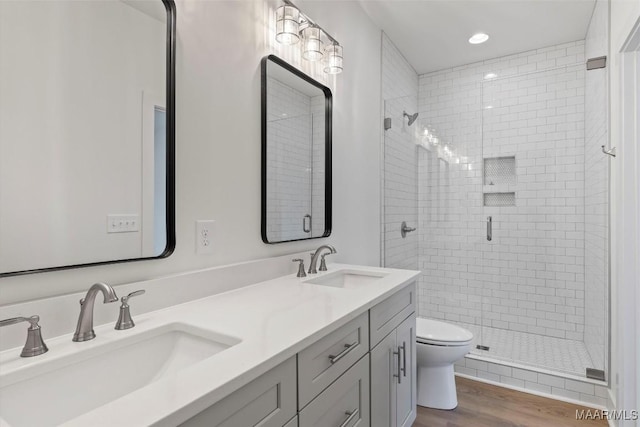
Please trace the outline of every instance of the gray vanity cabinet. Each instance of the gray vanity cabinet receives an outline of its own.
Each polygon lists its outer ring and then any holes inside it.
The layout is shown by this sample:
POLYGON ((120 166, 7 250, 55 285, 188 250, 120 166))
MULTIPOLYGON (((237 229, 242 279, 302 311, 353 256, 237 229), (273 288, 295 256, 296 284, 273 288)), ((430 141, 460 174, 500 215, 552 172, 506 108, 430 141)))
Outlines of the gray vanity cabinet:
POLYGON ((391 332, 396 329, 398 325, 410 315, 415 312, 416 306, 416 285, 412 284, 399 291, 380 303, 370 309, 370 342, 371 348, 375 347, 379 342, 391 332))
POLYGON ((372 308, 370 312, 371 374, 371 425, 377 427, 410 427, 416 417, 416 346, 415 342, 416 322, 415 308, 416 304, 416 285, 410 285, 372 308))
POLYGON ((182 424, 187 427, 366 427, 372 426, 397 427, 410 427, 416 416, 415 284, 410 284, 375 306, 310 345, 294 356, 182 424))
POLYGON ((292 357, 245 386, 183 423, 182 427, 250 427, 254 426, 267 427, 282 427, 290 421, 296 414, 296 358, 292 357))
POLYGON ((361 315, 335 331, 322 338, 305 349, 298 353, 298 383, 299 409, 301 409, 342 375, 351 366, 369 351, 368 312, 361 315))
POLYGON ((416 408, 417 390, 416 372, 416 319, 414 313, 404 321, 396 330, 396 347, 403 350, 400 359, 402 368, 400 371, 401 379, 396 386, 396 423, 390 425, 400 427, 410 427, 416 419, 416 408))
POLYGON ((416 377, 411 373, 416 372, 415 319, 415 314, 412 314, 382 340, 371 352, 371 399, 372 403, 371 412, 371 427, 407 427, 411 426, 416 417, 416 377))
POLYGON ((370 355, 371 371, 371 402, 374 403, 371 407, 371 427, 389 427, 394 425, 396 410, 396 385, 397 379, 392 377, 398 370, 397 361, 397 357, 393 354, 396 350, 396 330, 390 333, 372 350, 370 355))
POLYGON ((369 393, 369 356, 367 355, 359 361, 319 395, 299 413, 299 427, 324 427, 328 426, 361 427, 369 427, 370 406, 369 393))

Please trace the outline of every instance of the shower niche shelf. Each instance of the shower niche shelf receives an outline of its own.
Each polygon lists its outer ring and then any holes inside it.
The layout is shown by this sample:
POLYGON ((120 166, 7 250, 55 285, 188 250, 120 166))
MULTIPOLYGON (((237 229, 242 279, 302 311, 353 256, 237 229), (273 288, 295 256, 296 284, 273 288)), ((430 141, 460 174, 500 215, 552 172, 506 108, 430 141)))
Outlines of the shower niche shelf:
POLYGON ((484 158, 484 169, 483 173, 485 186, 494 186, 512 185, 516 184, 516 177, 515 156, 511 156, 509 157, 504 157, 484 158))
POLYGON ((484 207, 494 207, 515 206, 515 192, 494 192, 490 193, 484 193, 483 197, 484 207))
POLYGON ((489 207, 516 206, 516 201, 515 187, 517 182, 516 175, 516 167, 515 156, 507 156, 503 157, 483 158, 483 205, 489 207))

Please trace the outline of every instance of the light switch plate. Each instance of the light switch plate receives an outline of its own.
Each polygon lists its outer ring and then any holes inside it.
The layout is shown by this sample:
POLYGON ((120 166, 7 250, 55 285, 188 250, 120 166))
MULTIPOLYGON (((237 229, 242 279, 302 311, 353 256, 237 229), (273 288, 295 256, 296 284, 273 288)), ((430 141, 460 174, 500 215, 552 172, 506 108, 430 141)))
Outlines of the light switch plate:
POLYGON ((139 223, 139 215, 135 214, 109 214, 107 217, 107 233, 119 233, 138 232, 140 224, 139 223))
POLYGON ((196 253, 200 255, 205 255, 213 253, 213 240, 215 228, 215 220, 197 220, 196 223, 196 253))

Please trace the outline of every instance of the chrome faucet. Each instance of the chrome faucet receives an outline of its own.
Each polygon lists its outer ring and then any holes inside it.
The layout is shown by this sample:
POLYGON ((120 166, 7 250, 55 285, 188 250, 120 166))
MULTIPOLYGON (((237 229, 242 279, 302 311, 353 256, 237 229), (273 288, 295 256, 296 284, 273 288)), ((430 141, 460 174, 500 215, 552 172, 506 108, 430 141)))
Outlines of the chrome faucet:
POLYGON ((95 300, 98 292, 102 292, 104 299, 104 303, 109 303, 118 301, 118 298, 113 288, 107 284, 103 283, 95 283, 88 291, 85 298, 81 299, 80 302, 81 308, 76 330, 72 340, 75 342, 81 342, 90 340, 96 337, 93 327, 93 312, 95 300))
MULTIPOLYGON (((328 245, 321 245, 311 256, 311 260, 308 272, 310 274, 316 274, 317 272, 317 265, 318 259, 323 249, 328 249, 332 255, 337 253, 336 249, 332 246, 328 245)), ((325 265, 325 270, 326 268, 326 263, 325 265)))

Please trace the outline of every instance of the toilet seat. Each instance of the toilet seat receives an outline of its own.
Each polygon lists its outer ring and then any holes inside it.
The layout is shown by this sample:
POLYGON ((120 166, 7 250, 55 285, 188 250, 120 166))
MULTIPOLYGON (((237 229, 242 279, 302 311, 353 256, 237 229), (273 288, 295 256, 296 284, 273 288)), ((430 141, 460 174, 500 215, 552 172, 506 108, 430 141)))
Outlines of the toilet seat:
POLYGON ((470 343, 473 338, 473 334, 469 331, 459 326, 431 319, 421 318, 416 318, 416 340, 418 343, 442 346, 464 346, 470 343))

